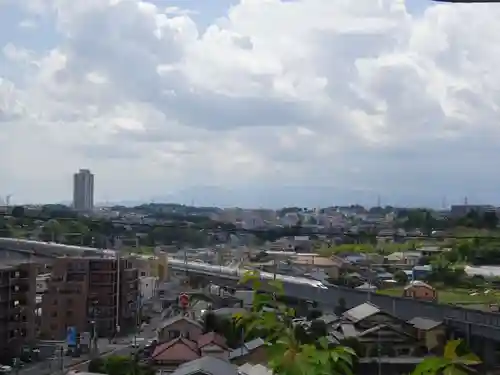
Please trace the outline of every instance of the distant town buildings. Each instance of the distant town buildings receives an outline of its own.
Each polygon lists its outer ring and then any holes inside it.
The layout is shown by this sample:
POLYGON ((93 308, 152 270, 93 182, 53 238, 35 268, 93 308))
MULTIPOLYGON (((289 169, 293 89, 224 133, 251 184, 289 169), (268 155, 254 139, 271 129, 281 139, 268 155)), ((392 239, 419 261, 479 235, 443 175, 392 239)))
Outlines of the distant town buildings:
POLYGON ((94 175, 87 169, 80 169, 79 172, 74 174, 73 191, 73 206, 75 210, 82 211, 89 211, 93 210, 94 206, 94 175))

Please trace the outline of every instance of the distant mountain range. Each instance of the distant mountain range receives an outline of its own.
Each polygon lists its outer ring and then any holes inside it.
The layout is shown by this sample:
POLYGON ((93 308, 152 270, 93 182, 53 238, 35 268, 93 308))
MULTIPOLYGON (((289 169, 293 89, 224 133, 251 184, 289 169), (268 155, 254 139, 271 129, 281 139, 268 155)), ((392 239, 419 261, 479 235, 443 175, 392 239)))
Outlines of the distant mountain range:
MULTIPOLYGON (((240 187, 236 189, 212 186, 200 186, 181 190, 175 193, 163 196, 155 196, 147 201, 137 201, 133 200, 110 202, 106 205, 136 206, 145 203, 175 203, 194 206, 223 207, 262 208, 271 208, 275 209, 292 206, 303 207, 326 207, 336 205, 360 204, 370 206, 377 205, 378 195, 372 191, 350 190, 328 187, 293 186, 285 187, 240 187)), ((385 202, 382 197, 382 205, 399 203, 392 194, 390 201, 385 202)), ((439 203, 439 197, 436 197, 435 203, 439 203)))

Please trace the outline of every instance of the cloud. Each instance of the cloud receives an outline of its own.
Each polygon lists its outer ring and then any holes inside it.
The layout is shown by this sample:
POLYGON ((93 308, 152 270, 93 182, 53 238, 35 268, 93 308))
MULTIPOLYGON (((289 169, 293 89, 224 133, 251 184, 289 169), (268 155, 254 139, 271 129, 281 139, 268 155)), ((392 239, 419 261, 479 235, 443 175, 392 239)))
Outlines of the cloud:
POLYGON ((203 15, 190 2, 190 10, 137 0, 41 0, 26 2, 4 0, 0 2, 0 13, 11 17, 0 30, 9 39, 0 38, 0 171, 4 188, 20 201, 49 201, 71 199, 71 174, 80 168, 91 168, 96 175, 97 199, 146 199, 177 191, 193 191, 192 187, 222 186, 222 195, 206 188, 205 204, 212 203, 307 202, 320 204, 373 199, 380 193, 389 204, 435 204, 446 194, 450 200, 469 195, 469 201, 500 198, 495 189, 500 180, 492 165, 500 155, 497 120, 500 102, 500 54, 493 46, 500 44, 497 22, 500 6, 433 4, 413 15, 401 0, 296 0, 244 0, 225 10, 225 17, 198 21, 203 15))

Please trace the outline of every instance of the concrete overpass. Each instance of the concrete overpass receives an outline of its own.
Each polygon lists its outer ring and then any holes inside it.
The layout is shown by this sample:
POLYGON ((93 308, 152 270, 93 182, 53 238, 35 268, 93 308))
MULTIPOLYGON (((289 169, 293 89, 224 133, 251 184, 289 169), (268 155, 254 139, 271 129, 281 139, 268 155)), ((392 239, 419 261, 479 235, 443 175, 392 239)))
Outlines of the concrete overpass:
MULTIPOLYGON (((100 256, 108 254, 112 256, 115 252, 111 250, 99 249, 88 247, 66 245, 49 242, 36 241, 12 238, 0 238, 0 253, 7 253, 16 254, 27 257, 54 258, 62 256, 100 256)), ((0 258, 5 258, 1 254, 0 258)))
MULTIPOLYGON (((283 283, 285 295, 289 297, 317 302, 321 306, 332 308, 336 307, 342 298, 346 303, 347 307, 352 307, 370 301, 386 311, 402 319, 407 320, 419 316, 445 322, 449 325, 462 332, 467 338, 480 337, 482 341, 487 342, 492 340, 500 343, 500 314, 462 308, 450 305, 445 305, 405 298, 387 296, 341 287, 328 287, 319 281, 300 277, 296 277, 260 272, 260 278, 269 281, 275 278, 283 283)), ((0 238, 0 249, 6 249, 36 256, 46 257, 69 256, 115 255, 116 251, 35 241, 0 238)), ((204 278, 209 282, 222 286, 235 287, 246 270, 223 266, 217 266, 196 262, 186 262, 182 260, 169 258, 169 268, 175 271, 182 271, 192 275, 204 278)), ((266 284, 263 282, 262 289, 266 292, 266 284)), ((489 342, 493 350, 494 345, 489 342)))
MULTIPOLYGON (((362 303, 369 301, 383 309, 402 319, 409 320, 417 316, 430 318, 439 321, 444 321, 449 325, 462 332, 467 336, 478 336, 500 342, 500 314, 475 310, 449 305, 440 304, 399 297, 394 297, 361 291, 349 288, 339 287, 327 287, 319 281, 296 277, 281 275, 276 275, 276 279, 281 281, 284 286, 285 295, 300 299, 314 301, 321 306, 332 308, 337 306, 341 298, 345 300, 347 307, 353 307, 362 303)), ((193 262, 186 262, 176 259, 169 259, 169 268, 176 271, 182 271, 205 278, 209 281, 220 286, 235 287, 246 270, 237 269, 223 266, 216 266, 193 262)), ((263 272, 259 274, 263 280, 274 280, 274 274, 263 272)))

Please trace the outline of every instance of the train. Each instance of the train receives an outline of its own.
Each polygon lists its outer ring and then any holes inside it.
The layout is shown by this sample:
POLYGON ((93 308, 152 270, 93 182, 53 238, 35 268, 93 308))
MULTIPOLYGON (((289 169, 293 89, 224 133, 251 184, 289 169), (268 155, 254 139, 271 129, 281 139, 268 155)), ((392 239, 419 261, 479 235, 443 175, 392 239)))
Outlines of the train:
MULTIPOLYGON (((236 279, 243 277, 248 270, 208 264, 206 263, 192 262, 171 258, 169 261, 169 267, 173 266, 179 270, 191 271, 209 274, 219 274, 231 276, 236 279)), ((285 284, 294 284, 312 287, 322 289, 329 289, 325 284, 318 280, 272 273, 266 272, 259 272, 260 278, 266 280, 278 280, 285 284)))

